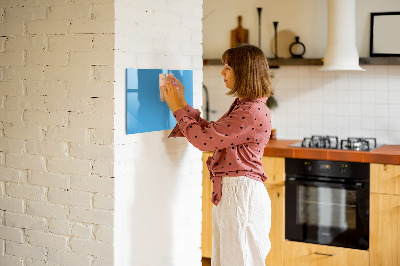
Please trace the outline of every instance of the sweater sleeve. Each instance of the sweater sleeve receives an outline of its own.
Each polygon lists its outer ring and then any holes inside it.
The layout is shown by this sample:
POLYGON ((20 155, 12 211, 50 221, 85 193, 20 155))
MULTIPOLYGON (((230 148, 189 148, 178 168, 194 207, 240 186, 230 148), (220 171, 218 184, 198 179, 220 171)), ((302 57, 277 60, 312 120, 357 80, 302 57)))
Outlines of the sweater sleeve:
POLYGON ((235 109, 228 115, 222 118, 217 122, 210 123, 206 126, 203 126, 197 121, 191 117, 183 110, 179 109, 173 114, 178 122, 180 131, 189 141, 194 146, 202 151, 208 151, 227 148, 253 141, 251 137, 251 133, 255 128, 257 126, 263 126, 261 125, 257 125, 257 121, 249 109, 235 109))
MULTIPOLYGON (((190 117, 197 121, 202 127, 208 126, 209 122, 206 120, 200 117, 200 111, 197 109, 195 109, 188 104, 187 104, 184 110, 185 114, 190 117)), ((178 122, 168 137, 185 137, 180 130, 179 126, 178 122)))

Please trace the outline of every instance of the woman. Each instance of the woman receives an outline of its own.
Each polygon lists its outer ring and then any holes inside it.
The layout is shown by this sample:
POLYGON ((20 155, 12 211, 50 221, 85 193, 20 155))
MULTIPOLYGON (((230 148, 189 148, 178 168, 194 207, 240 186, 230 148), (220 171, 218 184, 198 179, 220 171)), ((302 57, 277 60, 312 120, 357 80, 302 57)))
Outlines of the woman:
POLYGON ((261 162, 264 149, 269 140, 271 127, 270 111, 266 105, 266 100, 272 93, 268 64, 265 56, 259 48, 251 45, 244 45, 226 50, 222 56, 222 61, 225 65, 221 72, 225 85, 229 90, 228 95, 232 95, 237 97, 226 114, 215 122, 208 122, 200 117, 200 111, 194 109, 185 102, 184 95, 184 88, 178 80, 172 77, 162 89, 167 103, 178 123, 169 137, 176 137, 185 136, 191 144, 202 151, 214 151, 214 155, 208 159, 207 164, 213 184, 213 193, 212 197, 213 207, 213 238, 212 265, 232 266, 237 265, 265 265, 265 259, 270 249, 269 235, 271 219, 271 203, 266 189, 263 183, 266 179, 261 162))

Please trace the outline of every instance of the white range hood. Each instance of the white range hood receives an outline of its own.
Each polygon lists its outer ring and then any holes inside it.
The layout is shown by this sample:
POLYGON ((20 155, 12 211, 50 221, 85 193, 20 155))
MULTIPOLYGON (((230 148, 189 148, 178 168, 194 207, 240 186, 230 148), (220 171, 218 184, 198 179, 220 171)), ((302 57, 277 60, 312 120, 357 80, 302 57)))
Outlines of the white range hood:
POLYGON ((356 21, 355 17, 356 11, 355 6, 356 8, 355 0, 328 0, 328 41, 323 64, 320 70, 327 71, 354 70, 361 71, 366 71, 359 66, 359 57, 356 46, 356 21))

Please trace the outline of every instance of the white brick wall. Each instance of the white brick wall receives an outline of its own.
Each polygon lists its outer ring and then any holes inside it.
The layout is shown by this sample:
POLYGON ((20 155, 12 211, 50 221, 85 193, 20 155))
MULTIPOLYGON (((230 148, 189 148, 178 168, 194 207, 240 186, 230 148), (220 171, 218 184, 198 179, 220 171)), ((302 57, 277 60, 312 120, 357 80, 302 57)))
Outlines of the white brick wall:
POLYGON ((113 123, 114 103, 114 0, 84 0, 80 1, 62 0, 1 0, 0 5, 0 102, 0 265, 112 265, 113 255, 114 177, 113 171, 114 153, 113 123))

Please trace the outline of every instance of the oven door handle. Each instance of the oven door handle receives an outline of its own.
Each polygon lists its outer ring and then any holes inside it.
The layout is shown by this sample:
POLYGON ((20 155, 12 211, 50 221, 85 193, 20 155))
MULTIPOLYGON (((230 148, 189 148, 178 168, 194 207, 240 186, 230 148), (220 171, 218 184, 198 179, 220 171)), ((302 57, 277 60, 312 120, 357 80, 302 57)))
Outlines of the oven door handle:
POLYGON ((360 189, 363 187, 363 183, 361 182, 355 182, 357 183, 351 182, 344 182, 326 181, 316 180, 314 181, 306 180, 302 178, 293 177, 289 177, 288 176, 287 181, 292 182, 294 182, 306 185, 312 185, 314 186, 319 185, 323 185, 327 186, 331 185, 329 184, 342 186, 344 187, 354 189, 360 189))

